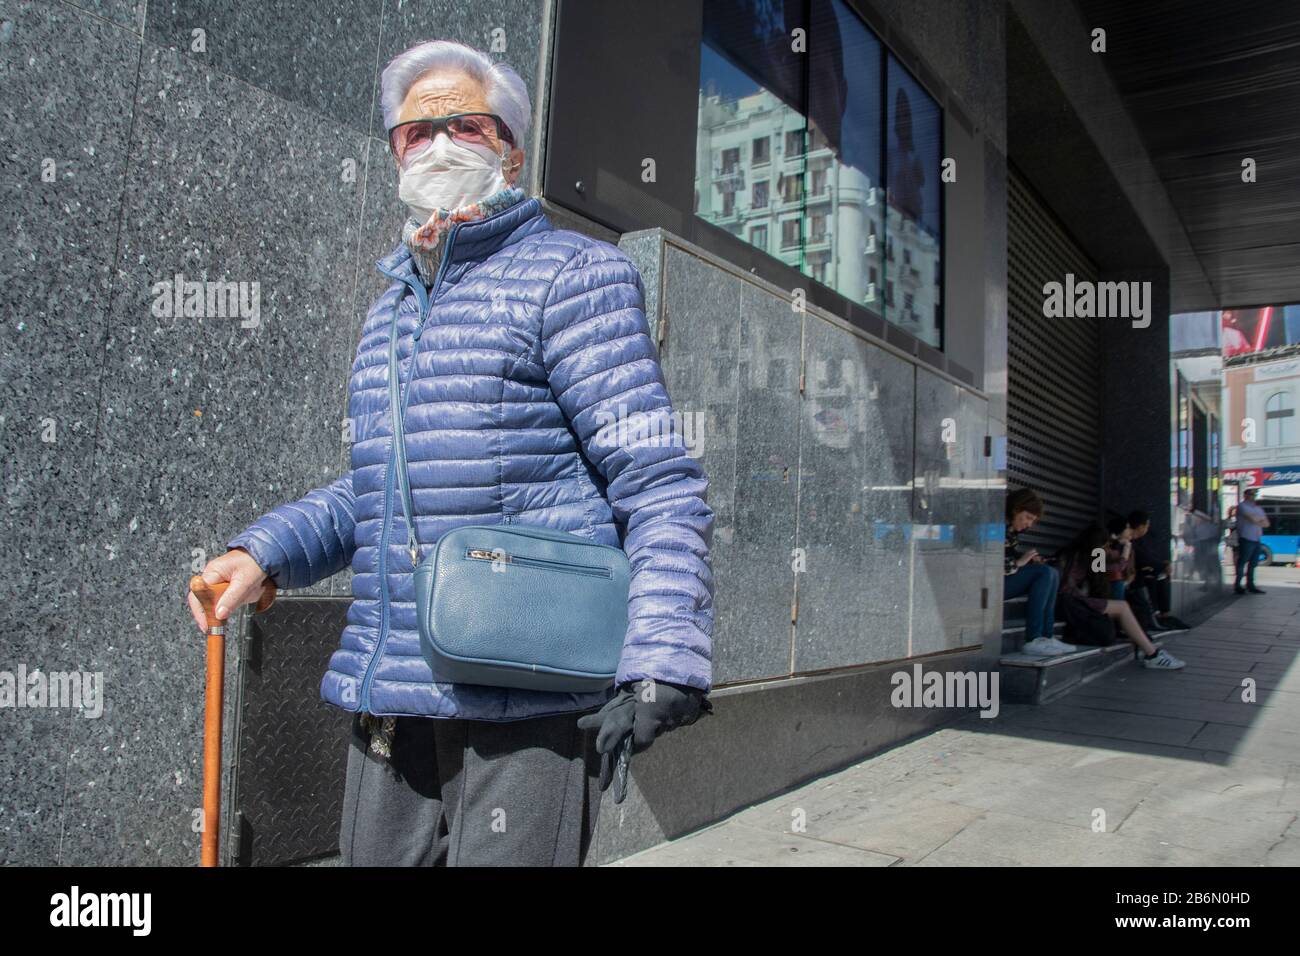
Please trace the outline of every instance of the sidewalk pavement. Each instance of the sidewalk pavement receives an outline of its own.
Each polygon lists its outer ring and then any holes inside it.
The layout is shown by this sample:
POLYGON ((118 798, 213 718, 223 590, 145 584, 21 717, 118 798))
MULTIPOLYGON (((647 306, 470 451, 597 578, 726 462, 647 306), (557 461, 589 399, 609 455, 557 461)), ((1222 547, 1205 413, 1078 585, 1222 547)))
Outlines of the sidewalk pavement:
POLYGON ((1259 583, 1268 593, 1237 598, 1193 631, 1168 638, 1165 646, 1188 663, 1182 672, 1167 673, 1126 665, 1047 706, 1004 705, 998 719, 963 716, 952 725, 746 810, 705 829, 626 858, 615 865, 666 866, 1114 865, 1121 866, 1242 865, 1300 865, 1300 655, 1300 570, 1278 568, 1263 573, 1259 583), (1243 702, 1243 680, 1255 681, 1256 702, 1243 702))

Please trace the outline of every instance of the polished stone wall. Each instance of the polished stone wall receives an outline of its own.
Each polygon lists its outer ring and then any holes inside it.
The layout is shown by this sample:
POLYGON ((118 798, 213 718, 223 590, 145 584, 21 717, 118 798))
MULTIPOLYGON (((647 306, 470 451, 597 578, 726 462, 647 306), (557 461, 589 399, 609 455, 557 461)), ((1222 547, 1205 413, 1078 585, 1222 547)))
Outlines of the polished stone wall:
POLYGON ((710 478, 709 500, 716 513, 714 559, 717 594, 713 676, 719 685, 846 668, 983 644, 987 626, 980 599, 999 536, 997 512, 992 510, 990 459, 984 452, 987 400, 819 311, 797 312, 792 296, 659 229, 625 236, 622 245, 635 260, 648 288, 664 291, 646 305, 652 325, 667 324, 660 337, 661 358, 676 411, 694 425, 698 453, 710 478))
MULTIPOLYGON (((502 27, 503 51, 536 98, 545 2, 500 0, 471 5, 421 0, 330 0, 292 5, 210 0, 82 0, 73 3, 0 1, 0 75, 4 86, 3 247, 0 260, 6 318, 0 340, 0 442, 3 446, 6 548, 0 554, 6 599, 0 603, 0 670, 103 672, 103 714, 94 720, 64 708, 0 709, 0 863, 185 864, 197 859, 199 838, 192 825, 199 797, 204 648, 182 601, 188 576, 254 516, 335 478, 346 466, 345 387, 364 310, 381 284, 372 264, 396 244, 402 214, 377 115, 377 67, 412 42, 439 34, 487 48, 502 27), (183 279, 245 283, 247 314, 228 318, 169 315, 157 285, 183 279)), ((311 589, 320 594, 349 594, 346 572, 311 589)), ((236 662, 228 658, 227 724, 232 727, 236 662)))

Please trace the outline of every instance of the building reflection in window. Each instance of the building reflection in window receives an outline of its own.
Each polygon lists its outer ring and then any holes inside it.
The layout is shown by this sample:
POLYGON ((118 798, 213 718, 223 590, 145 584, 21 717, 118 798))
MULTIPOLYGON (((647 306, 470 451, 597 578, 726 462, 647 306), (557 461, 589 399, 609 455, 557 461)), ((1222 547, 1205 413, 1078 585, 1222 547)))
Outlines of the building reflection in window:
POLYGON ((941 226, 940 184, 941 112, 937 104, 891 55, 888 61, 888 154, 886 242, 886 318, 935 348, 942 347, 941 294, 942 283, 940 230, 941 226))
POLYGON ((939 162, 941 111, 933 99, 885 51, 879 39, 842 0, 704 0, 695 190, 697 215, 937 347, 941 347, 939 162), (806 49, 796 49, 797 30, 806 38, 806 49))

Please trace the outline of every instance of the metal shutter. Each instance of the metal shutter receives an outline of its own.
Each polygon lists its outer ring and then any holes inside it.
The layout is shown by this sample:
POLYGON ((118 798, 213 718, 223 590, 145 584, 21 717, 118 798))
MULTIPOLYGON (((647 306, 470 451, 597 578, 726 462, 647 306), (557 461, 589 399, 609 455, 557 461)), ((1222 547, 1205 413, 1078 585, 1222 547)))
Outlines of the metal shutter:
POLYGON ((1032 187, 1012 168, 1008 180, 1008 432, 1007 471, 1009 488, 1032 487, 1047 503, 1046 515, 1023 541, 1049 555, 1068 542, 1084 527, 1100 517, 1101 340, 1099 319, 1047 318, 1043 315, 1044 284, 1050 281, 1064 282, 1067 273, 1073 273, 1077 281, 1097 281, 1099 272, 1032 187))

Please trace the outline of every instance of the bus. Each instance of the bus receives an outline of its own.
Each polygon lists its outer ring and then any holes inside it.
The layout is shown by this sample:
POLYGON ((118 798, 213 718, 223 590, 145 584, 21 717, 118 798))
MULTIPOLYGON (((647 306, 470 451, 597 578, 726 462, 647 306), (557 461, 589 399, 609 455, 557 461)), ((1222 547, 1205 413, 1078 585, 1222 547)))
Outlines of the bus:
POLYGON ((1269 526, 1262 531, 1261 551, 1257 561, 1262 564, 1295 564, 1300 557, 1300 499, 1268 499, 1260 498, 1257 502, 1263 509, 1270 522, 1269 526))

